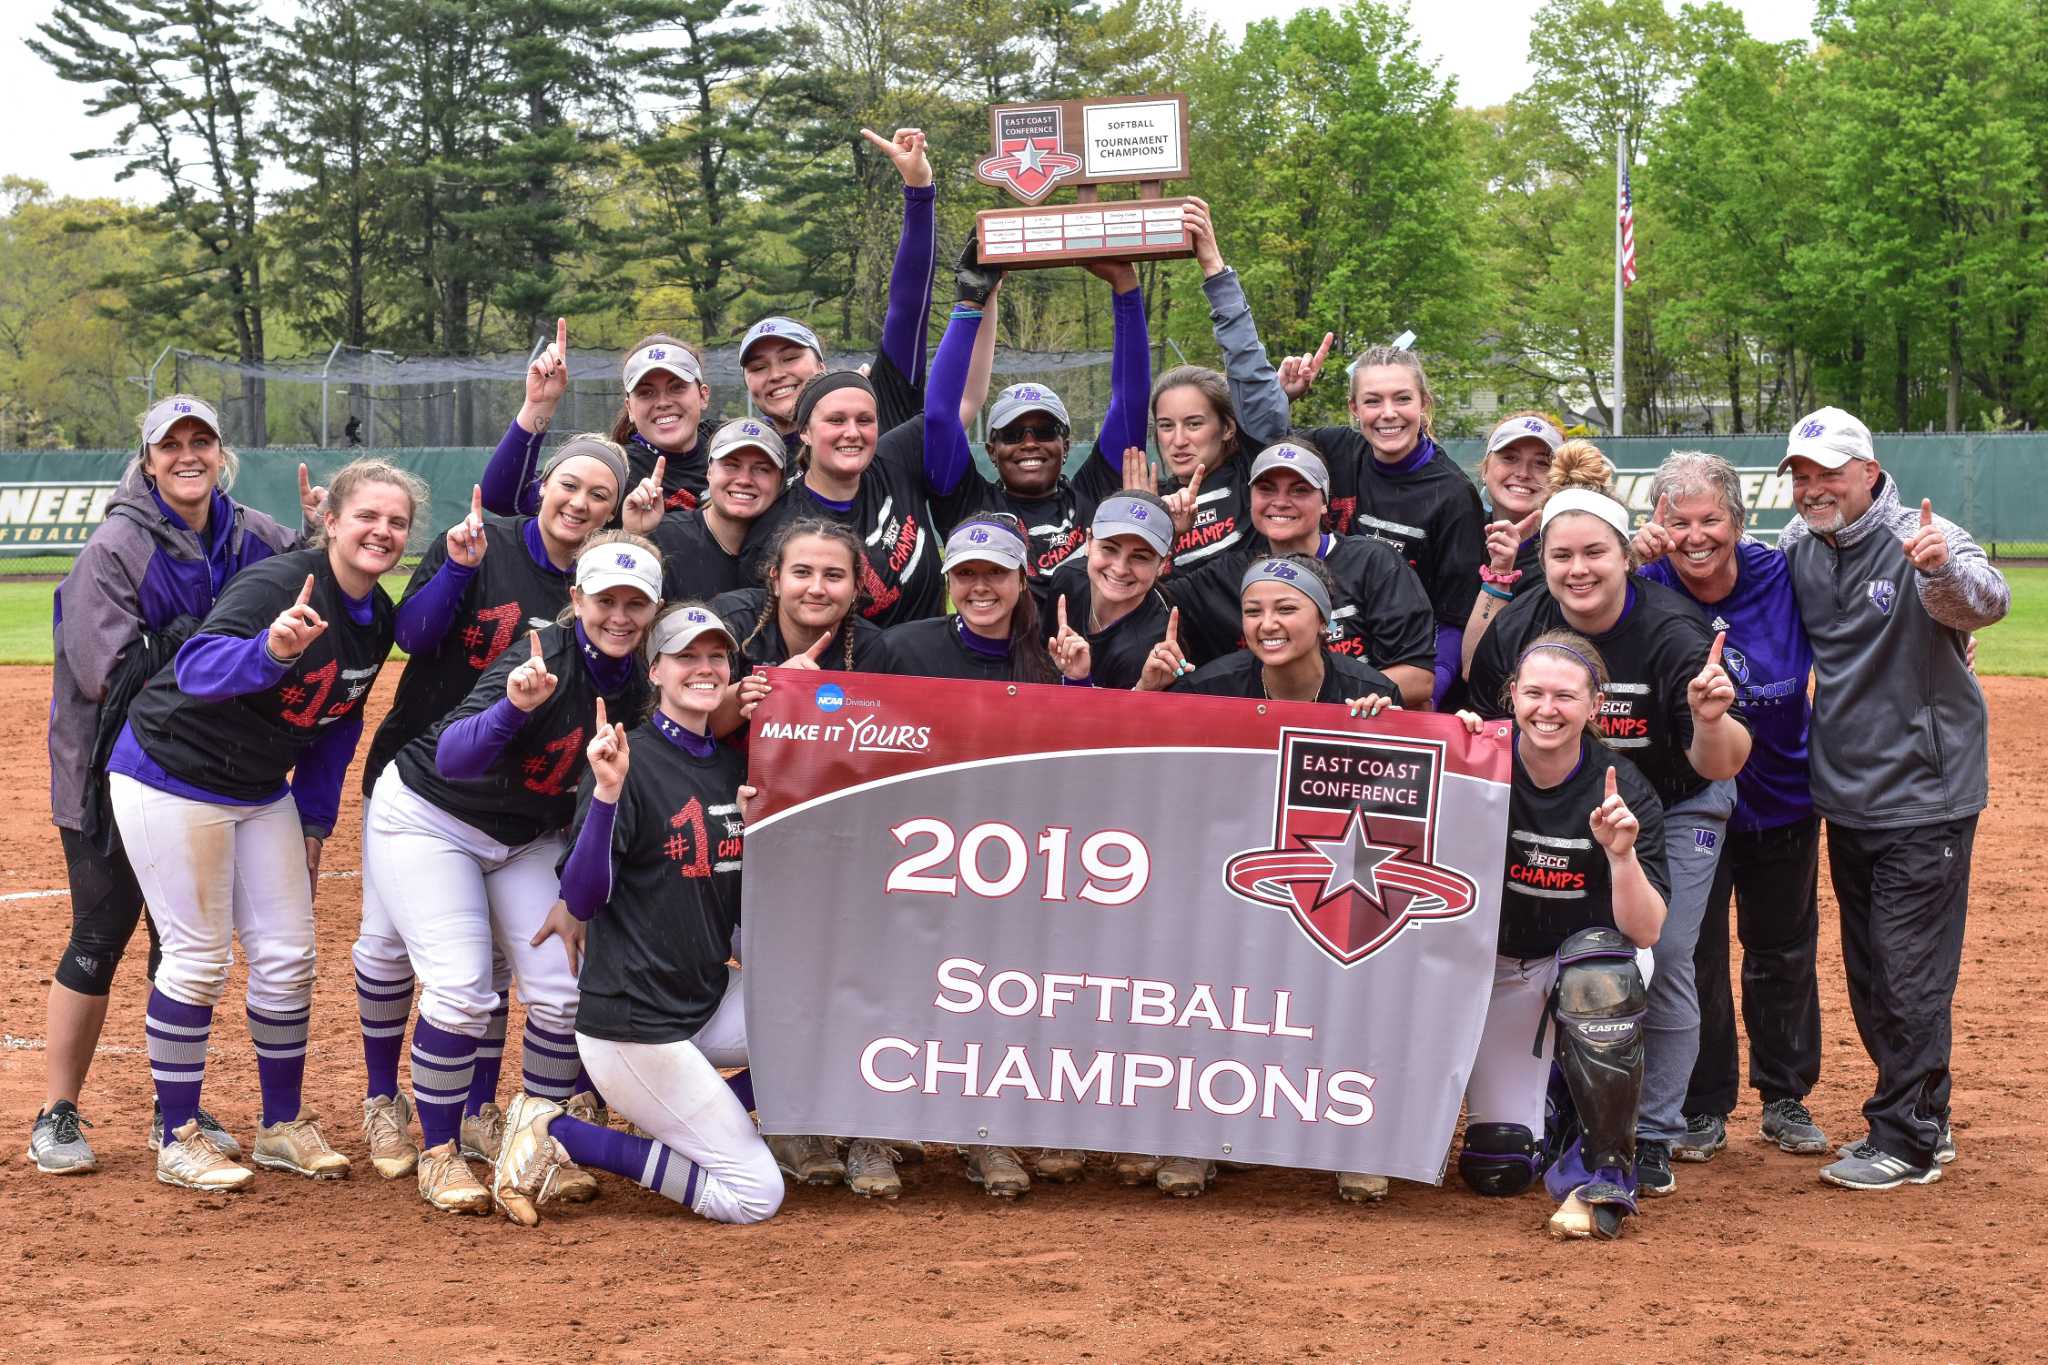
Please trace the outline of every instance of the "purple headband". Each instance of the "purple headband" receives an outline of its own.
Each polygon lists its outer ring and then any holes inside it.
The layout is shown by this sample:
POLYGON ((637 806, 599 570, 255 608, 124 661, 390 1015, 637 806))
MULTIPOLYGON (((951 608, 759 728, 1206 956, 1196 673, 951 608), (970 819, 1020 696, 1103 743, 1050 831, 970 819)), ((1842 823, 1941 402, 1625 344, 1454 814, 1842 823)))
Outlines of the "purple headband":
POLYGON ((1551 650, 1565 653, 1583 665, 1586 669, 1595 691, 1601 690, 1599 671, 1592 660, 1571 646, 1553 641, 1534 644, 1522 654, 1517 662, 1517 673, 1532 654, 1540 650, 1551 650))

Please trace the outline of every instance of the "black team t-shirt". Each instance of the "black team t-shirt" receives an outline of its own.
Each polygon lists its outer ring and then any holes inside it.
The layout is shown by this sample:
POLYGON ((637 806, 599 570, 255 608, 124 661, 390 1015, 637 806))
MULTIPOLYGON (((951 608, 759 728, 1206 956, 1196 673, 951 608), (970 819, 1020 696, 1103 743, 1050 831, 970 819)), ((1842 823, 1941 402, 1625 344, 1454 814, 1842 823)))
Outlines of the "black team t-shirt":
MULTIPOLYGON (((1066 600, 1069 625, 1087 639, 1090 649, 1092 683, 1099 688, 1130 689, 1136 686, 1152 649, 1164 638, 1171 605, 1158 587, 1152 590, 1138 606, 1100 631, 1089 630, 1092 595, 1084 553, 1068 561, 1052 576, 1052 598, 1066 600)), ((1180 640, 1186 641, 1186 617, 1183 613, 1180 640)), ((1048 613, 1046 621, 1057 619, 1048 613)))
POLYGON ((662 557, 664 599, 670 601, 698 600, 708 601, 718 595, 758 584, 759 579, 749 574, 746 549, 753 543, 752 526, 739 554, 728 552, 718 540, 700 510, 667 512, 650 537, 662 557))
POLYGON ((1582 735, 1578 763, 1564 782, 1548 790, 1538 788, 1528 776, 1517 748, 1513 769, 1505 875, 1498 940, 1499 954, 1524 959, 1551 957, 1571 933, 1593 926, 1614 927, 1611 874, 1607 855, 1591 834, 1589 816, 1605 799, 1605 773, 1610 766, 1616 770, 1618 791, 1640 824, 1634 851, 1650 883, 1662 895, 1669 897, 1663 807, 1647 780, 1628 758, 1609 750, 1590 735, 1582 735))
MULTIPOLYGON (((743 831, 737 807, 737 789, 745 779, 746 760, 739 750, 721 743, 704 759, 689 752, 668 735, 673 723, 656 714, 629 736, 632 761, 613 816, 611 897, 590 922, 579 982, 577 1032, 614 1042, 659 1044, 690 1040, 704 1027, 725 996, 735 931, 740 922, 743 831)), ((587 774, 576 797, 575 832, 587 820, 595 784, 587 774)))
POLYGON ((445 728, 505 701, 507 677, 532 655, 525 642, 506 650, 479 678, 463 701, 429 731, 406 745, 396 760, 407 788, 424 800, 508 847, 519 847, 566 827, 574 816, 577 786, 588 766, 585 750, 594 729, 597 699, 605 700, 608 722, 628 722, 648 709, 652 690, 642 666, 624 668, 620 685, 602 689, 581 654, 594 648, 582 642, 574 622, 538 631, 547 669, 559 680, 553 693, 528 714, 482 778, 454 779, 442 775, 437 760, 438 741, 445 728))
MULTIPOLYGON (((1713 639, 1690 602, 1664 586, 1630 574, 1623 613, 1611 630, 1589 637, 1608 667, 1611 680, 1598 724, 1609 746, 1631 758, 1668 809, 1709 785, 1692 767, 1686 753, 1694 736, 1687 687, 1704 665, 1713 639)), ((1501 689, 1529 642, 1548 630, 1571 628, 1547 586, 1519 595, 1500 612, 1475 651, 1470 674, 1471 701, 1483 716, 1508 715, 1500 700, 1501 689)))
MULTIPOLYGON (((539 541, 535 518, 484 518, 487 550, 463 587, 449 625, 436 648, 412 654, 401 671, 392 707, 376 732, 364 765, 363 792, 368 796, 385 765, 410 742, 429 729, 467 696, 478 678, 514 640, 524 642, 528 630, 551 624, 568 604, 571 570, 558 570, 534 553, 539 541)), ((429 586, 447 562, 446 539, 437 538, 422 557, 400 600, 401 607, 429 586)))
POLYGON ((1309 436, 1325 455, 1332 482, 1330 507, 1333 528, 1343 533, 1370 535, 1395 547, 1420 577, 1440 624, 1463 629, 1479 590, 1478 567, 1486 561, 1483 507, 1476 487, 1454 460, 1426 436, 1409 458, 1392 466, 1378 464, 1363 433, 1347 426, 1315 429, 1309 436))

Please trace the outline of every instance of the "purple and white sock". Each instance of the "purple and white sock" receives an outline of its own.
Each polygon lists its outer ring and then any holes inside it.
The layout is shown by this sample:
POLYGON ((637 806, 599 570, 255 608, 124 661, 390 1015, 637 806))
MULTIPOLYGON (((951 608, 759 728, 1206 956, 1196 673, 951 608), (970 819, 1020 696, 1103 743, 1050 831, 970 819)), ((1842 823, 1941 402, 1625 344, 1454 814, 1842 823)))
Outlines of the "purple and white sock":
POLYGON ((547 1129, 580 1167, 609 1171, 695 1211, 703 1185, 703 1169, 678 1153, 653 1139, 634 1136, 562 1115, 551 1119, 547 1129))
POLYGON ((529 1016, 524 1029, 522 1054, 523 1084, 526 1093, 563 1103, 575 1094, 580 1061, 573 1033, 557 1033, 538 1027, 529 1016))
POLYGON ((457 1138, 465 1103, 471 1092, 478 1039, 442 1030, 423 1018, 414 1025, 411 1058, 411 1076, 415 1105, 421 1124, 424 1146, 432 1149, 457 1138))
POLYGON ((478 1042, 473 1073, 464 1113, 472 1117, 478 1114, 485 1103, 495 1103, 501 1075, 503 1052, 507 1033, 509 1005, 505 1003, 501 992, 500 1003, 490 1015, 485 1034, 478 1042))
POLYGON ((404 1049, 407 1017, 410 1012, 414 983, 411 975, 397 980, 381 980, 369 977, 357 970, 356 986, 367 1080, 366 1098, 391 1097, 396 1093, 399 1062, 404 1049))
POLYGON ((174 1000, 153 987, 147 1003, 146 1036, 152 1076, 162 1112, 166 1138, 197 1116, 213 1013, 212 1007, 190 1005, 174 1000))
POLYGON ((299 1117, 309 1035, 310 1006, 295 1013, 258 1011, 253 1005, 247 1009, 248 1026, 257 1061, 262 1100, 262 1123, 267 1126, 299 1117))

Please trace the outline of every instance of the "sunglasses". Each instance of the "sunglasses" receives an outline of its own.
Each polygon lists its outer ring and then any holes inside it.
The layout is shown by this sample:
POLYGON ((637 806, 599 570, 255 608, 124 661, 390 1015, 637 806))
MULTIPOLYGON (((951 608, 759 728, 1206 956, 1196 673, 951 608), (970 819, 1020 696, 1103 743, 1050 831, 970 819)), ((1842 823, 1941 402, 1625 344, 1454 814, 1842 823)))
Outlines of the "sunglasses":
POLYGON ((1035 440, 1041 443, 1049 443, 1066 435, 1068 427, 1055 421, 1043 424, 1018 422, 995 430, 991 435, 1009 444, 1019 444, 1027 440, 1035 440))

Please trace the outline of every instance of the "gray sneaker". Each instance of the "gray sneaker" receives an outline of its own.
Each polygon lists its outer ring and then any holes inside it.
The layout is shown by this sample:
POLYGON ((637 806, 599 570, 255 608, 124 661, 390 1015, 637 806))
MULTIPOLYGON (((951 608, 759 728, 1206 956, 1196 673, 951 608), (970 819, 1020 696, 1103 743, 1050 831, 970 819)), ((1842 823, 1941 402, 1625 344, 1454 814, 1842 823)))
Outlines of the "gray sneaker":
POLYGON ((32 1129, 28 1155, 39 1171, 52 1174, 73 1175, 91 1173, 99 1170, 96 1157, 81 1130, 92 1125, 81 1117, 73 1101, 59 1100, 48 1110, 38 1114, 32 1129))
POLYGON ((1686 1117, 1686 1133, 1671 1144, 1671 1157, 1678 1162, 1705 1163, 1726 1146, 1726 1116, 1703 1114, 1686 1117))
MULTIPOLYGON (((239 1160, 243 1151, 241 1144, 208 1112, 200 1108, 195 1113, 199 1131, 207 1135, 222 1154, 233 1160, 239 1160)), ((161 1151, 163 1145, 163 1126, 160 1102, 153 1101, 149 1146, 152 1151, 161 1151)))
POLYGON ((1941 1166, 1932 1163, 1924 1167, 1915 1167, 1905 1160, 1886 1153, 1867 1141, 1856 1146, 1850 1154, 1821 1169, 1819 1175, 1824 1182, 1851 1189, 1868 1190, 1886 1190, 1905 1184, 1925 1185, 1939 1181, 1942 1176, 1941 1166))
MULTIPOLYGON (((1958 1155, 1951 1126, 1945 1122, 1942 1127, 1940 1137, 1933 1153, 1934 1164, 1945 1166, 1954 1162, 1958 1155)), ((1843 1145, 1836 1148, 1836 1156, 1843 1158, 1851 1157, 1858 1147, 1871 1143, 1868 1133, 1857 1143, 1843 1145)))
MULTIPOLYGON (((1824 1154, 1828 1146, 1826 1137, 1803 1102, 1792 1097, 1766 1103, 1762 1112, 1760 1134, 1763 1140, 1776 1143, 1783 1151, 1796 1154, 1824 1154)), ((1846 1156, 1852 1147, 1844 1147, 1839 1154, 1846 1156)))

